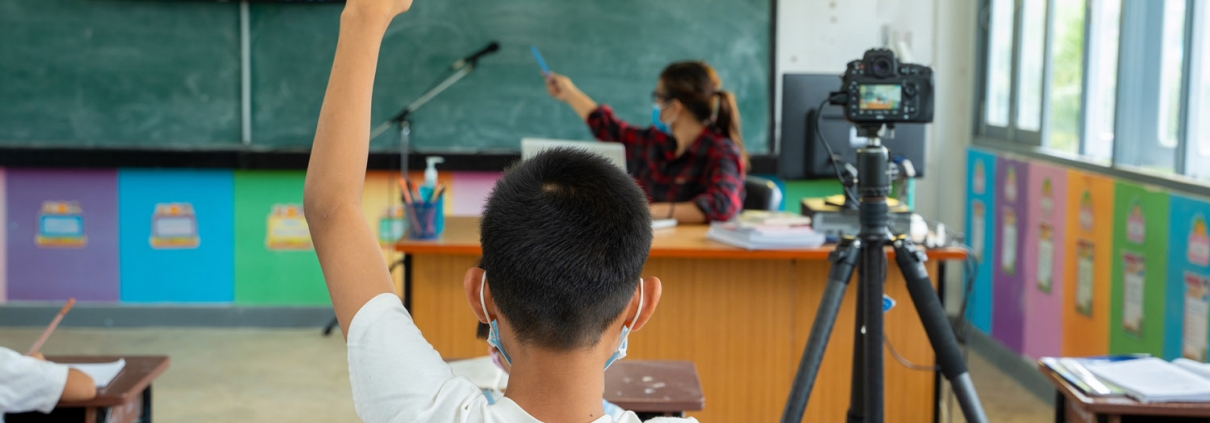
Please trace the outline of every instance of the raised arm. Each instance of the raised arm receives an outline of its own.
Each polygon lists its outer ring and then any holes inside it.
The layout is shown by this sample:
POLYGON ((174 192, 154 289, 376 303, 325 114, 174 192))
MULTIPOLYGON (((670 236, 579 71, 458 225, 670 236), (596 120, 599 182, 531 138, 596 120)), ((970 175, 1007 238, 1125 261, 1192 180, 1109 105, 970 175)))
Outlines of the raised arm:
POLYGON ((393 292, 391 280, 378 243, 361 212, 360 200, 364 182, 368 152, 372 91, 380 45, 386 29, 393 18, 410 7, 412 0, 349 0, 342 14, 335 58, 320 114, 307 172, 304 195, 304 212, 338 320, 343 334, 347 337, 349 325, 353 317, 366 302, 379 294, 393 292))

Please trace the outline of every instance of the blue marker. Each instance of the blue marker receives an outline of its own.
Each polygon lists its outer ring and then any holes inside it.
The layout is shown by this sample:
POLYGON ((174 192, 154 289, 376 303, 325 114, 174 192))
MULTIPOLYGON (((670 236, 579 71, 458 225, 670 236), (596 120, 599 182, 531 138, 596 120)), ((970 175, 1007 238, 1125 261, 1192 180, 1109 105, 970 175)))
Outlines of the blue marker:
POLYGON ((531 45, 531 52, 541 69, 544 75, 549 75, 552 73, 550 69, 547 65, 539 51, 535 45, 531 45))

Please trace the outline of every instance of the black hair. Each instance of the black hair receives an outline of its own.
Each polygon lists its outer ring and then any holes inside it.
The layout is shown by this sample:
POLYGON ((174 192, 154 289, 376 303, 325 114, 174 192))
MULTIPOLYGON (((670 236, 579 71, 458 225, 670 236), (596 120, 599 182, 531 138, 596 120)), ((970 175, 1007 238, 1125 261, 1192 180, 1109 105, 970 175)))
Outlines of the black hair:
POLYGON ((520 342, 558 350, 566 350, 595 345, 608 325, 616 320, 633 296, 652 243, 651 217, 644 195, 632 178, 601 156, 575 149, 552 149, 519 163, 506 171, 489 196, 481 222, 482 268, 487 272, 486 282, 499 312, 507 319, 520 342))

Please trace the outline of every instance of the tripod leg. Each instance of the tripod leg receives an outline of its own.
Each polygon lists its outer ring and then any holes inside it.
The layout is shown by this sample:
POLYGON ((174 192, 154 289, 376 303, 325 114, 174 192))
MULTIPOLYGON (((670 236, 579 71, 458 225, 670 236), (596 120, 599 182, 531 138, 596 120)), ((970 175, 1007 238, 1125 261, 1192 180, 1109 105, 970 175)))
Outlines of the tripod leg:
POLYGON ((864 423, 865 402, 864 377, 865 379, 864 354, 865 339, 864 334, 864 297, 865 287, 859 283, 857 287, 855 320, 850 385, 850 401, 846 423, 864 423))
POLYGON ((864 308, 863 312, 865 329, 864 356, 865 422, 874 423, 882 423, 884 398, 883 323, 882 299, 884 290, 887 260, 883 245, 867 243, 862 249, 863 264, 859 276, 859 282, 864 292, 860 300, 864 308))
POLYGON ((904 277, 910 294, 930 341, 935 351, 943 374, 950 382, 966 420, 973 423, 986 423, 987 419, 961 354, 960 349, 936 292, 923 265, 927 258, 924 252, 916 249, 910 240, 899 238, 894 241, 896 260, 904 277))
POLYGON ((829 259, 832 263, 827 283, 808 338, 782 418, 781 423, 797 423, 801 422, 837 315, 847 286, 851 278, 857 259, 861 243, 853 238, 845 238, 830 255, 829 259))

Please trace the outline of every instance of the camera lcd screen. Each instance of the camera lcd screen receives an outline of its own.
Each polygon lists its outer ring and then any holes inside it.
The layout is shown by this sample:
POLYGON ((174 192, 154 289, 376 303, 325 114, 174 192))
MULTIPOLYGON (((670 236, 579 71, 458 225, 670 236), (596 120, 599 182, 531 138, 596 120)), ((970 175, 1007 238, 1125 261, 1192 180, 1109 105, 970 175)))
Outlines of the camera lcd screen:
POLYGON ((900 108, 902 90, 900 85, 882 84, 876 85, 861 85, 859 88, 860 99, 859 104, 859 108, 863 110, 895 110, 900 108))

